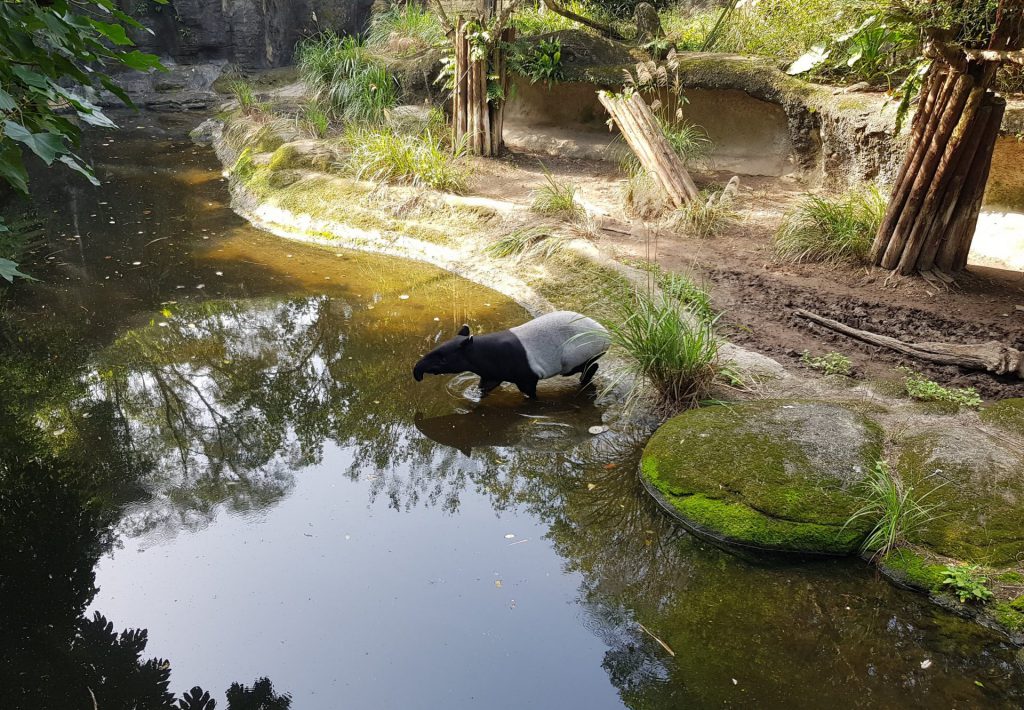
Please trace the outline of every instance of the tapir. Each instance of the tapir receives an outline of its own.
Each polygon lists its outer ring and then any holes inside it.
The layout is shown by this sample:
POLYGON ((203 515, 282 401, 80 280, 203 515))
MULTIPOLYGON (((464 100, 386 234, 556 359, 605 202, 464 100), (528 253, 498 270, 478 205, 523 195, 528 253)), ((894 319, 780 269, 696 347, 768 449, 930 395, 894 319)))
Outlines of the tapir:
POLYGON ((593 379, 598 367, 597 361, 608 350, 610 342, 606 329, 593 319, 571 311, 556 311, 506 330, 473 336, 468 325, 463 325, 455 337, 440 345, 417 362, 413 369, 413 377, 420 382, 425 374, 453 374, 470 371, 480 377, 479 389, 484 396, 504 382, 512 382, 527 397, 535 400, 538 381, 558 375, 581 375, 580 383, 583 387, 593 379))

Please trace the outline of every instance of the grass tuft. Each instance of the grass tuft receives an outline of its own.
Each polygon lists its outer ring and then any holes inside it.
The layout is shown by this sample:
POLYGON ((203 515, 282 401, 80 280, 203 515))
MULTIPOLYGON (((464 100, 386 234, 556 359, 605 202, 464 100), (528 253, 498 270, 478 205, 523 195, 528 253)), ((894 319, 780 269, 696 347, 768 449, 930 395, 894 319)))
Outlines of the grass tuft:
POLYGON ((675 228, 702 239, 711 237, 721 232, 728 226, 737 222, 740 216, 733 208, 732 199, 723 192, 713 192, 703 191, 691 202, 682 206, 675 211, 672 222, 675 228))
POLYGON ((657 394, 661 404, 668 410, 676 410, 690 406, 704 398, 718 373, 719 342, 714 331, 715 319, 709 318, 697 308, 687 305, 678 297, 663 291, 661 295, 636 290, 615 303, 615 316, 607 326, 612 344, 624 350, 629 356, 625 374, 633 375, 638 382, 649 384, 657 394))
POLYGON ((849 376, 852 371, 852 363, 850 358, 837 352, 829 352, 822 356, 811 356, 809 352, 805 351, 801 358, 801 362, 811 368, 822 372, 827 375, 834 375, 849 376))
POLYGON ((567 241, 565 237, 553 234, 551 230, 540 227, 525 227, 513 231, 504 237, 485 247, 485 252, 493 257, 506 258, 514 256, 535 256, 545 259, 554 256, 564 247, 567 241))
POLYGON ((862 506, 846 521, 845 527, 862 518, 877 521, 865 539, 861 548, 862 553, 869 554, 873 557, 884 556, 907 542, 908 536, 935 519, 938 505, 924 503, 942 484, 938 485, 922 495, 918 495, 912 486, 907 486, 892 472, 886 461, 878 461, 863 482, 862 506))
POLYGON ((386 11, 375 14, 371 20, 366 40, 366 46, 384 51, 393 56, 406 56, 441 44, 444 38, 444 32, 436 15, 425 6, 415 2, 409 2, 402 4, 397 4, 386 11))
POLYGON ((544 168, 545 182, 533 191, 532 196, 531 211, 549 217, 554 217, 570 221, 580 220, 585 214, 585 210, 576 200, 578 188, 575 184, 558 181, 548 169, 544 168))
POLYGON ((775 251, 781 258, 795 262, 813 261, 836 262, 847 260, 862 260, 866 258, 885 212, 886 200, 876 187, 871 187, 865 190, 852 191, 836 198, 821 196, 807 196, 795 211, 789 214, 775 236, 774 245, 775 251))

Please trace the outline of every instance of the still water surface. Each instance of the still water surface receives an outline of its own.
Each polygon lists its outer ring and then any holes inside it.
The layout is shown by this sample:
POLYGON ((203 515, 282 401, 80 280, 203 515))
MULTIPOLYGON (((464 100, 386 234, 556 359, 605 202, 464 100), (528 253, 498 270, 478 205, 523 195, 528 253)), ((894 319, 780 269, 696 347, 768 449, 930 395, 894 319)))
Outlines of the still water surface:
POLYGON ((144 658, 168 659, 171 691, 178 695, 199 684, 222 703, 227 686, 266 677, 299 708, 392 708, 1022 707, 1024 676, 1018 654, 996 637, 878 579, 858 561, 791 563, 740 558, 681 532, 648 500, 635 477, 638 446, 612 433, 591 437, 586 430, 603 419, 592 393, 577 393, 571 382, 547 384, 536 404, 510 389, 478 402, 469 378, 411 380, 415 358, 464 321, 481 330, 507 327, 528 317, 520 307, 494 292, 420 264, 282 242, 250 228, 230 212, 219 166, 209 150, 189 144, 181 117, 126 116, 122 133, 90 136, 87 148, 105 184, 96 190, 47 173, 36 182, 36 203, 49 235, 28 267, 43 283, 18 289, 5 312, 5 376, 26 379, 21 404, 28 413, 4 428, 18 442, 29 427, 42 427, 45 445, 100 482, 69 505, 65 487, 38 491, 30 478, 0 498, 9 540, 3 570, 31 570, 0 585, 15 623, 5 654, 18 701, 64 692, 67 707, 92 707, 79 696, 95 660, 82 660, 89 644, 67 640, 97 611, 120 629, 148 629, 144 658), (19 495, 53 512, 54 520, 18 514, 19 495), (13 535, 14 526, 37 525, 55 544, 13 535), (63 531, 78 506, 89 514, 87 532, 63 531))

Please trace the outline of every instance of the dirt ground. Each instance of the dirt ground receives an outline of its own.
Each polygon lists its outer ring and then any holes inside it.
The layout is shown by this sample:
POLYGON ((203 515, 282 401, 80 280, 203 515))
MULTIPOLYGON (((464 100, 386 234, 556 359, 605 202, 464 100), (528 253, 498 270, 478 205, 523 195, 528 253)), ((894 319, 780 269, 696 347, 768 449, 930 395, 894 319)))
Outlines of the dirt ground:
MULTIPOLYGON (((801 198, 805 188, 793 179, 744 177, 736 204, 741 220, 713 238, 699 239, 647 227, 636 221, 629 232, 600 230, 593 238, 621 259, 655 259, 663 269, 689 273, 708 287, 728 338, 736 343, 774 357, 789 367, 801 367, 800 356, 806 350, 817 356, 835 350, 853 359, 857 376, 896 380, 898 365, 908 365, 945 385, 974 386, 985 399, 1024 397, 1024 382, 946 366, 929 365, 889 350, 871 346, 824 329, 794 315, 794 309, 803 308, 862 329, 910 341, 975 343, 993 340, 1024 350, 1024 273, 971 265, 951 287, 860 265, 792 264, 775 260, 770 241, 785 212, 801 198)), ((630 222, 623 211, 621 194, 624 181, 614 164, 516 152, 498 161, 477 161, 472 193, 499 200, 528 205, 531 191, 545 179, 544 170, 579 186, 579 199, 589 211, 620 225, 630 222)), ((694 172, 698 186, 723 185, 732 175, 694 172)))

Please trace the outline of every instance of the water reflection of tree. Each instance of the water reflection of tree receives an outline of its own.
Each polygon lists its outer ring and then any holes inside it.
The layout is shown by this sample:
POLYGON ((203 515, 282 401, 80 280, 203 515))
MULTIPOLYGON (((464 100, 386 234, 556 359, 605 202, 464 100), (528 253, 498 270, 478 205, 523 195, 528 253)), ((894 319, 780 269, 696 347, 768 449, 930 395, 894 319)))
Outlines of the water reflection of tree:
MULTIPOLYGON (((168 690, 171 666, 163 659, 145 659, 146 629, 117 630, 99 612, 88 618, 84 614, 96 593, 94 569, 98 559, 116 542, 113 530, 126 504, 144 494, 139 482, 153 467, 133 445, 125 422, 110 403, 87 399, 81 376, 82 358, 76 358, 72 342, 58 343, 48 359, 37 358, 31 340, 9 340, 0 355, 0 438, 0 708, 40 710, 74 708, 190 708, 212 710, 209 694, 197 689, 192 700, 177 699, 168 690), (68 401, 78 401, 81 406, 67 407, 68 401), (51 389, 37 387, 46 382, 51 389)), ((288 708, 288 696, 266 695, 268 681, 250 688, 239 686, 228 702, 228 708, 288 708), (267 697, 268 704, 255 705, 249 699, 267 697)))

